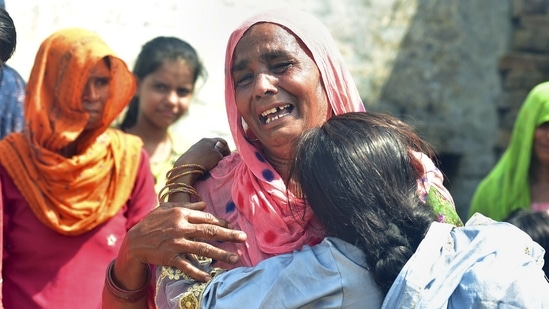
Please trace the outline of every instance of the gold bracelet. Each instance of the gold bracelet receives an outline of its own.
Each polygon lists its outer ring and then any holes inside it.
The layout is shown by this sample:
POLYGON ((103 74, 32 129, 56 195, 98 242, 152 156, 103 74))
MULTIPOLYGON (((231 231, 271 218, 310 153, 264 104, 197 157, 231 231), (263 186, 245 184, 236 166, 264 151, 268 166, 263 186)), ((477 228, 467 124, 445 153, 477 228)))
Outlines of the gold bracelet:
POLYGON ((171 174, 182 169, 189 168, 194 168, 201 171, 202 173, 202 174, 206 172, 206 168, 203 166, 199 164, 180 164, 182 165, 175 166, 166 173, 166 178, 170 178, 171 174))
POLYGON ((145 284, 140 288, 136 290, 127 290, 120 287, 114 282, 113 276, 112 272, 114 267, 115 259, 110 262, 110 263, 107 269, 105 284, 106 288, 110 294, 120 301, 127 303, 134 303, 146 296, 147 294, 150 281, 151 281, 152 273, 149 265, 147 265, 147 269, 146 280, 145 284))
POLYGON ((165 201, 165 200, 170 194, 178 192, 185 193, 187 193, 194 197, 198 200, 201 200, 201 197, 194 187, 191 186, 185 183, 168 183, 161 189, 158 195, 158 199, 160 203, 166 202, 165 201), (168 191, 164 193, 167 189, 168 191))
POLYGON ((204 174, 204 172, 200 170, 191 170, 189 171, 185 171, 178 174, 172 176, 172 174, 166 175, 167 177, 167 183, 170 183, 176 179, 181 178, 179 177, 185 176, 191 174, 200 174, 200 175, 204 174))
POLYGON ((174 188, 183 187, 188 188, 192 190, 194 190, 195 189, 191 186, 185 183, 179 182, 175 182, 177 183, 166 183, 164 187, 159 191, 158 196, 161 196, 164 191, 169 190, 174 188))
POLYGON ((201 198, 197 191, 193 190, 190 190, 186 188, 174 188, 176 189, 172 189, 166 193, 166 194, 161 197, 161 201, 163 201, 164 203, 165 198, 170 196, 171 194, 179 192, 180 193, 185 193, 190 194, 190 195, 195 197, 197 200, 201 200, 201 198))

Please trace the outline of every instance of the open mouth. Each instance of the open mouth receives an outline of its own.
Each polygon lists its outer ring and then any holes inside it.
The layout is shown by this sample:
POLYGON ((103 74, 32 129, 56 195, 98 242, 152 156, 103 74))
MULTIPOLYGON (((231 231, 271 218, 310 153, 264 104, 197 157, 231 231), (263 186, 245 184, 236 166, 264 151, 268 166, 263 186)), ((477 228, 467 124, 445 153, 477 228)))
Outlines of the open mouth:
POLYGON ((294 106, 290 104, 286 104, 286 105, 273 108, 261 113, 260 118, 261 122, 264 124, 268 124, 272 122, 288 115, 293 111, 294 107, 294 106))

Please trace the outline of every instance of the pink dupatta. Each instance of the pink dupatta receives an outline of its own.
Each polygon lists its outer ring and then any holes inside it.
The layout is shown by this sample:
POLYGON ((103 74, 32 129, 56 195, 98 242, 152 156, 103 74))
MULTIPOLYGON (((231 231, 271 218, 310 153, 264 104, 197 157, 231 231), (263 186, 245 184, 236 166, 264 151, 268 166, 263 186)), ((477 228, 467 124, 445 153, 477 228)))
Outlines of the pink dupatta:
MULTIPOLYGON (((207 205, 206 211, 229 221, 235 229, 239 229, 247 233, 249 239, 245 244, 217 243, 218 247, 238 253, 241 257, 240 265, 251 266, 268 257, 301 249, 305 245, 312 245, 318 243, 324 235, 319 224, 315 224, 312 212, 305 207, 304 202, 290 194, 280 176, 263 156, 260 150, 247 141, 241 123, 241 116, 237 110, 231 70, 234 49, 245 32, 256 23, 267 22, 280 25, 295 35, 309 50, 319 70, 324 87, 333 112, 337 115, 348 112, 365 111, 364 106, 352 77, 349 72, 330 32, 321 22, 311 15, 300 11, 278 9, 261 13, 248 19, 232 33, 227 44, 225 63, 225 95, 226 107, 230 129, 238 151, 221 161, 216 168, 211 171, 209 178, 195 185, 207 205)), ((231 269, 234 265, 217 264, 231 269)), ((422 189, 428 189, 423 182, 422 189)))
MULTIPOLYGON (((271 165, 262 157, 261 151, 247 141, 241 123, 241 116, 236 107, 235 96, 231 71, 233 52, 238 42, 246 31, 256 23, 267 22, 280 25, 291 32, 306 45, 318 67, 331 106, 335 114, 356 111, 364 111, 364 107, 355 84, 331 35, 327 28, 313 16, 299 11, 272 10, 259 14, 247 20, 231 34, 226 51, 225 74, 225 100, 229 124, 238 152, 223 160, 211 173, 210 179, 197 184, 197 188, 208 205, 207 211, 226 219, 236 228, 245 231, 248 236, 248 242, 243 245, 236 245, 236 249, 242 257, 242 265, 253 265, 270 256, 301 249, 303 245, 312 245, 320 241, 324 235, 319 225, 312 224, 313 218, 312 212, 305 209, 303 201, 294 197, 288 192, 282 179, 271 165)), ((235 251, 235 243, 224 243, 218 247, 235 251)))

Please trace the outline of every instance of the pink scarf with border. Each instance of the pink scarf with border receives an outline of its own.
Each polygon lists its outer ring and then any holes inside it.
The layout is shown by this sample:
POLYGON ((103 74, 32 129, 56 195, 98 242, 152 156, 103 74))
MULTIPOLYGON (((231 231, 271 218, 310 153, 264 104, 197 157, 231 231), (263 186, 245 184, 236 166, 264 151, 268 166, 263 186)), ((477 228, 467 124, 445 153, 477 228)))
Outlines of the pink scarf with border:
MULTIPOLYGON (((230 129, 238 151, 221 161, 216 168, 211 171, 209 178, 196 184, 197 189, 208 206, 206 210, 218 217, 228 220, 234 228, 246 232, 248 236, 247 242, 242 244, 227 242, 214 244, 220 248, 238 253, 241 257, 239 265, 251 266, 271 256, 299 250, 305 245, 315 245, 325 236, 319 224, 315 224, 314 216, 301 199, 291 196, 280 176, 262 155, 261 150, 248 142, 241 124, 241 116, 237 110, 231 70, 234 49, 245 32, 256 23, 267 22, 280 25, 295 35, 309 50, 319 70, 328 100, 335 115, 365 110, 357 88, 330 32, 321 22, 311 15, 295 10, 291 11, 282 9, 264 12, 250 18, 232 33, 227 46, 225 62, 225 95, 226 107, 230 129)), ((419 181, 418 194, 425 197, 430 187, 430 177, 419 181)), ((434 180, 439 180, 444 195, 451 197, 442 185, 442 175, 436 168, 434 180)), ((215 266, 230 268, 235 266, 220 263, 215 266)), ((433 173, 432 168, 425 168, 428 175, 433 173)))
POLYGON ((233 52, 239 40, 250 27, 259 22, 268 22, 280 25, 291 32, 306 45, 318 67, 331 106, 335 114, 356 111, 364 111, 364 107, 354 82, 344 63, 336 44, 327 28, 313 16, 299 11, 271 10, 250 18, 231 34, 227 47, 225 67, 225 100, 229 124, 238 152, 223 160, 211 173, 211 178, 196 185, 202 197, 208 204, 207 210, 229 221, 234 227, 248 233, 248 242, 242 245, 227 243, 219 244, 219 247, 239 252, 242 257, 242 265, 253 265, 270 256, 301 249, 303 245, 310 245, 318 243, 324 235, 318 224, 312 224, 313 216, 311 211, 307 211, 303 201, 294 197, 288 192, 282 179, 271 165, 263 157, 260 150, 246 140, 244 131, 241 125, 241 116, 236 107, 235 96, 231 71, 233 52))

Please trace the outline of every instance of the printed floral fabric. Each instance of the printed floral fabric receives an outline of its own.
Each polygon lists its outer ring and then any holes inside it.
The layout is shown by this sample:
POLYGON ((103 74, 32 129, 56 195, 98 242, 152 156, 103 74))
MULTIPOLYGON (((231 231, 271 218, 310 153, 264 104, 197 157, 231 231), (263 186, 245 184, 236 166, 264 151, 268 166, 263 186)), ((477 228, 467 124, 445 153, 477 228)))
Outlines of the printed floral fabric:
MULTIPOLYGON (((157 268, 156 292, 155 302, 158 308, 171 308, 175 307, 183 309, 187 309, 200 308, 202 303, 202 297, 208 283, 198 282, 175 267, 165 266, 157 268), (177 296, 170 300, 169 296, 173 290, 181 292, 177 296), (174 289, 174 286, 178 287, 178 290, 174 289)), ((195 256, 193 255, 190 260, 194 262, 197 267, 211 275, 212 279, 226 270, 218 268, 212 266, 213 259, 195 256)))
POLYGON ((22 131, 24 123, 23 110, 26 83, 17 71, 5 64, 0 66, 0 139, 2 139, 11 132, 18 132, 22 131))
POLYGON ((457 213, 453 204, 448 201, 435 187, 431 187, 428 194, 426 199, 426 203, 432 207, 437 217, 437 222, 453 224, 455 226, 463 226, 463 222, 457 213))

